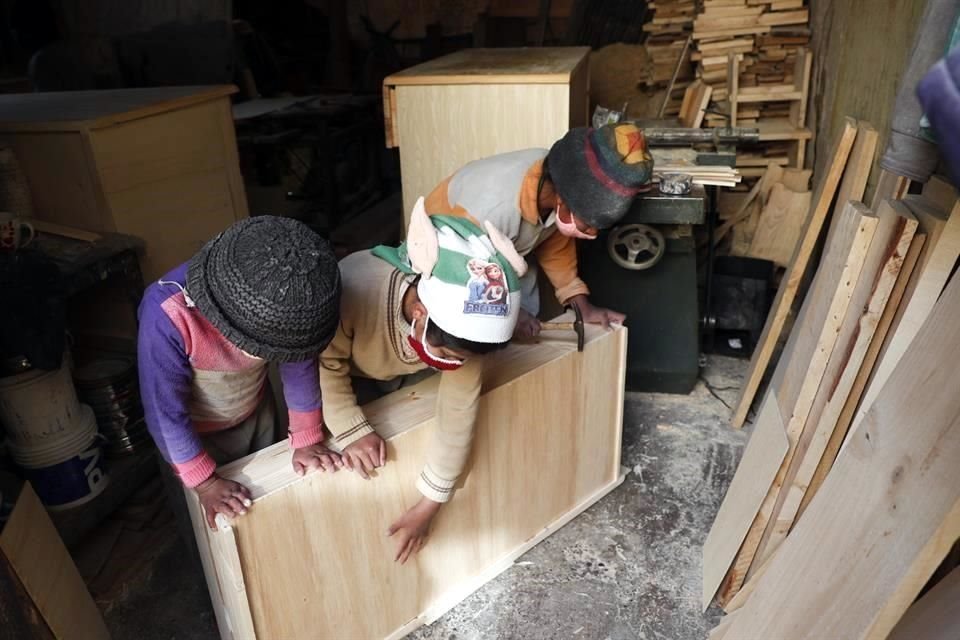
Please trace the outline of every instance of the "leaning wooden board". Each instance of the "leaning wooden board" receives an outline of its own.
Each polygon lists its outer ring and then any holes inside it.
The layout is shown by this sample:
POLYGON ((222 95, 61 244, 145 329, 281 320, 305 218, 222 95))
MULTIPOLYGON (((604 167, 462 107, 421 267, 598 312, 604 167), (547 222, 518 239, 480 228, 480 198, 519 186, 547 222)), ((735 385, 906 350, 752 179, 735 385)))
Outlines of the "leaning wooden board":
POLYGON ((404 566, 393 562, 393 540, 384 535, 391 521, 420 498, 414 486, 433 429, 437 376, 368 404, 367 415, 388 444, 388 464, 369 482, 352 473, 294 475, 285 442, 224 467, 221 474, 249 486, 254 496, 254 507, 225 531, 210 532, 204 525, 195 495, 187 493, 222 638, 397 638, 433 620, 506 568, 514 559, 618 485, 621 481, 620 456, 626 339, 624 327, 608 331, 588 325, 584 353, 578 353, 571 333, 553 332, 534 345, 515 345, 491 358, 486 367, 485 384, 469 471, 454 499, 439 512, 428 546, 404 566))
POLYGON ((960 533, 960 419, 960 395, 957 391, 955 364, 960 358, 960 280, 953 280, 870 408, 861 428, 853 435, 814 500, 761 577, 753 593, 729 627, 728 638, 789 638, 797 640, 886 638, 960 533))

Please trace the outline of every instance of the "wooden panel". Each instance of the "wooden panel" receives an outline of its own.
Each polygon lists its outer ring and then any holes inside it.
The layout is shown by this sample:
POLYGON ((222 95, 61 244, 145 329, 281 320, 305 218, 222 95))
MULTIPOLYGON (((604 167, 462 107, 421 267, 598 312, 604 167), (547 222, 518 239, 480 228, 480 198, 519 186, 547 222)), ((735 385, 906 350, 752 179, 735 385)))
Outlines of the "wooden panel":
POLYGON ((747 534, 718 597, 721 603, 725 603, 736 593, 754 562, 755 555, 771 517, 781 489, 833 349, 878 223, 876 216, 860 203, 847 203, 842 212, 833 243, 827 247, 824 256, 770 383, 771 390, 775 390, 789 446, 779 470, 750 526, 747 534))
POLYGON ((814 476, 808 487, 798 512, 798 517, 802 515, 810 501, 819 489, 833 465, 848 431, 879 355, 883 343, 915 268, 926 239, 925 235, 918 232, 914 236, 899 273, 897 279, 862 362, 847 398, 843 406, 814 476))
POLYGON ((106 207, 101 206, 102 200, 96 175, 88 160, 84 136, 79 133, 30 133, 24 134, 5 134, 0 137, 0 144, 12 147, 29 181, 37 218, 55 223, 96 231, 116 231, 106 207))
POLYGON ((909 601, 910 590, 915 598, 923 573, 934 570, 937 554, 946 552, 960 532, 960 420, 960 394, 942 392, 955 386, 955 364, 960 358, 960 281, 953 281, 869 411, 863 427, 853 435, 818 494, 731 625, 728 637, 789 638, 797 640, 831 638, 883 638, 909 601))
POLYGON ((154 88, 58 92, 0 95, 0 131, 76 131, 93 128, 101 128, 178 109, 237 93, 236 87, 232 85, 161 87, 154 88))
MULTIPOLYGON (((837 193, 837 204, 841 206, 851 200, 864 203, 864 193, 876 153, 878 137, 877 131, 867 122, 857 122, 857 136, 843 173, 843 177, 837 193)), ((827 236, 828 242, 833 232, 837 218, 835 217, 831 222, 830 230, 827 236)), ((878 212, 881 200, 869 207, 872 211, 878 212)))
MULTIPOLYGON (((577 353, 571 340, 546 338, 538 345, 516 345, 492 357, 488 364, 469 473, 454 499, 439 512, 428 546, 405 566, 393 562, 393 541, 384 534, 391 521, 420 497, 413 485, 432 434, 438 376, 369 404, 369 417, 388 442, 388 463, 371 482, 351 473, 294 475, 286 443, 281 443, 223 468, 221 473, 250 487, 256 503, 247 515, 232 521, 241 572, 229 579, 235 588, 243 584, 257 638, 294 637, 395 638, 438 616, 508 566, 516 556, 618 484, 626 336, 623 327, 610 332, 590 326, 584 353, 577 353), (529 486, 537 486, 537 500, 529 500, 529 486), (553 444, 547 448, 529 446, 547 439, 553 444), (560 389, 565 401, 556 401, 560 389)), ((237 606, 224 602, 223 615, 233 618, 237 606)), ((219 587, 223 594, 223 573, 218 569, 219 587)), ((210 554, 214 565, 225 562, 210 554)))
POLYGON ((0 535, 0 548, 13 567, 21 583, 40 612, 53 635, 59 639, 84 640, 109 639, 109 634, 103 620, 78 571, 43 506, 29 484, 25 484, 9 520, 0 535))
POLYGON ((888 640, 954 640, 960 636, 960 572, 960 568, 956 568, 909 608, 888 638, 888 640))
POLYGON ((400 86, 396 89, 398 105, 397 122, 399 136, 405 224, 417 198, 428 194, 444 179, 468 162, 499 153, 534 147, 548 148, 568 130, 571 117, 569 113, 570 90, 567 85, 500 84, 496 85, 400 86))
POLYGON ((820 461, 884 309, 916 230, 918 222, 902 203, 887 200, 878 211, 879 224, 864 261, 861 276, 854 287, 847 312, 841 323, 834 348, 799 440, 793 462, 787 471, 770 523, 754 560, 762 563, 781 543, 791 528, 803 497, 820 461))
POLYGON ((750 366, 731 419, 732 426, 738 428, 743 425, 762 378, 771 359, 812 254, 819 237, 824 220, 829 210, 856 135, 856 123, 848 118, 845 125, 844 135, 839 139, 830 168, 815 192, 814 203, 796 252, 783 279, 765 323, 763 331, 751 358, 750 366))
POLYGON ((110 204, 117 222, 117 231, 139 236, 147 241, 146 252, 141 258, 141 265, 146 281, 150 281, 162 275, 170 269, 187 260, 201 248, 205 242, 234 222, 236 218, 229 184, 221 167, 207 172, 181 175, 109 195, 110 204))
POLYGON ((535 84, 568 84, 574 71, 584 60, 589 51, 589 47, 537 47, 531 48, 468 49, 423 63, 387 77, 383 82, 387 85, 504 84, 514 83, 535 84))
POLYGON ((905 297, 905 301, 894 320, 894 331, 891 338, 885 345, 878 364, 865 394, 853 427, 854 431, 866 411, 877 397, 896 365, 907 351, 940 295, 960 255, 960 201, 955 202, 951 213, 930 208, 921 200, 907 196, 904 201, 917 218, 921 228, 927 236, 925 249, 917 268, 917 277, 908 287, 905 297))
POLYGON ((789 445, 775 392, 771 389, 765 397, 754 429, 723 502, 706 539, 703 550, 703 608, 707 609, 717 592, 747 533, 750 523, 762 504, 767 492, 767 488, 772 484, 789 445))
POLYGON ((177 176, 206 172, 225 166, 226 153, 220 128, 221 109, 218 102, 208 102, 169 113, 161 118, 144 118, 91 133, 91 142, 104 191, 108 194, 136 188, 177 176))
POLYGON ((787 266, 794 253, 807 214, 810 208, 812 193, 808 191, 800 193, 791 190, 782 184, 775 184, 771 190, 770 195, 762 212, 747 255, 751 257, 770 260, 781 266, 787 266))

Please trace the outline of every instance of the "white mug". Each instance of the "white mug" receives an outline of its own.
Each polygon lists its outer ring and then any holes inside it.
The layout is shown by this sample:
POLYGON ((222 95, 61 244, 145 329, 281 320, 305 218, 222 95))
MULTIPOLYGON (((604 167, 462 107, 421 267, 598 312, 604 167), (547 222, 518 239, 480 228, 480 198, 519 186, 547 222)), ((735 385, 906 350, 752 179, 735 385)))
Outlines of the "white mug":
POLYGON ((21 220, 13 214, 8 212, 0 212, 0 250, 7 251, 14 251, 17 249, 25 247, 32 242, 36 234, 33 226, 28 223, 21 220))

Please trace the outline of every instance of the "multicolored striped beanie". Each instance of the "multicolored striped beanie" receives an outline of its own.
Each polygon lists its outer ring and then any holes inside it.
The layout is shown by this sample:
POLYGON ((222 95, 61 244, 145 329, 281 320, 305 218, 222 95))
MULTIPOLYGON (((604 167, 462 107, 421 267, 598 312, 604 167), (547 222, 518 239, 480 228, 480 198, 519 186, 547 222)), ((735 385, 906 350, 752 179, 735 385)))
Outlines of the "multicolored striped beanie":
POLYGON ((584 127, 572 129, 553 145, 547 156, 549 173, 555 189, 573 213, 592 227, 599 229, 611 228, 625 215, 637 193, 649 190, 654 164, 641 129, 634 124, 630 122, 606 125, 597 129, 584 127))

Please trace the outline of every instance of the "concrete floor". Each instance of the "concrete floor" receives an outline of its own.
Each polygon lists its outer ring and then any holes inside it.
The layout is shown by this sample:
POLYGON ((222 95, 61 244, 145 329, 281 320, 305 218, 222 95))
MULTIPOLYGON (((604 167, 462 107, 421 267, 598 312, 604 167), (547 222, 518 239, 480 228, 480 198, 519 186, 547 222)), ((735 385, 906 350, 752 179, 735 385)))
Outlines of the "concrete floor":
MULTIPOLYGON (((591 640, 702 640, 720 617, 716 609, 701 614, 701 547, 741 455, 748 434, 728 428, 729 409, 723 404, 734 402, 747 362, 712 356, 703 374, 714 394, 701 381, 689 396, 627 393, 622 463, 631 470, 622 485, 580 516, 522 557, 510 568, 429 627, 422 628, 408 637, 420 640, 528 640, 568 638, 591 640)), ((160 557, 151 574, 105 612, 113 637, 146 640, 187 640, 216 638, 216 630, 201 571, 188 563, 181 543, 176 542, 160 557)))

